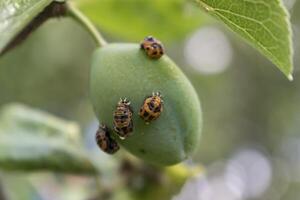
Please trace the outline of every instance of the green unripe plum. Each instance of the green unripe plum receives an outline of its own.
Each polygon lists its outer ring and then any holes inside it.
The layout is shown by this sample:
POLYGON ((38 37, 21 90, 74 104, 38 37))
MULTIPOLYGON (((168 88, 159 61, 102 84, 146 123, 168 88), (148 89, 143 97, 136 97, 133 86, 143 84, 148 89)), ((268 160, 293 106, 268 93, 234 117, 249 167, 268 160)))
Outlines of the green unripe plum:
POLYGON ((114 137, 120 145, 136 156, 148 162, 159 165, 171 165, 182 161, 189 157, 195 149, 200 138, 202 123, 202 119, 200 103, 197 95, 193 87, 190 82, 182 72, 168 56, 164 55, 159 60, 150 59, 138 44, 131 44, 117 43, 107 45, 96 50, 93 55, 90 79, 90 95, 94 110, 99 122, 107 125, 112 131, 113 127, 113 113, 120 98, 127 98, 131 103, 131 107, 133 111, 133 131, 130 136, 123 140, 119 138, 115 132, 111 131, 114 137), (164 108, 159 118, 148 124, 138 115, 140 109, 146 97, 157 91, 161 93, 164 103, 164 108))

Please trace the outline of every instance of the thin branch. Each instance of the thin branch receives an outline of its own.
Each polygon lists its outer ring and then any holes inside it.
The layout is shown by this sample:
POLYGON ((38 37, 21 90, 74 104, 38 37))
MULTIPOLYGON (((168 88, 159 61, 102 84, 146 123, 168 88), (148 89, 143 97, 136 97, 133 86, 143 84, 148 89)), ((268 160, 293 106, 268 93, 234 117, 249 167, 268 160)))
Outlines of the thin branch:
POLYGON ((100 33, 91 21, 83 14, 73 5, 70 3, 68 3, 68 15, 75 19, 78 22, 88 31, 95 41, 99 47, 105 46, 107 43, 100 33))

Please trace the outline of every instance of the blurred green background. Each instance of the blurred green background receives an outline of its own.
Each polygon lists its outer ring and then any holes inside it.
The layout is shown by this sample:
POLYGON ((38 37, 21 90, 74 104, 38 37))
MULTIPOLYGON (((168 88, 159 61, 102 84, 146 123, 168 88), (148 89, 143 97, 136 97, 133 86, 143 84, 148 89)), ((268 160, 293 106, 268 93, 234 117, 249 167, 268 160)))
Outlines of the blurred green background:
MULTIPOLYGON (((90 58, 95 46, 88 33, 70 18, 51 19, 45 23, 22 44, 0 58, 0 104, 4 113, 15 102, 34 108, 46 111, 60 118, 62 124, 74 122, 77 133, 81 139, 77 139, 88 153, 95 158, 100 172, 96 175, 73 175, 86 169, 74 169, 75 173, 71 175, 64 174, 64 166, 58 168, 57 172, 46 171, 32 172, 0 170, 0 199, 35 199, 39 200, 62 199, 78 200, 85 199, 126 199, 227 200, 255 199, 260 200, 297 200, 300 196, 300 97, 299 66, 300 62, 298 54, 300 45, 300 2, 295 0, 284 1, 291 14, 295 52, 294 60, 295 64, 294 81, 290 82, 270 62, 233 33, 213 19, 205 15, 192 3, 183 0, 151 1, 98 1, 88 1, 82 0, 77 2, 82 11, 99 24, 99 29, 109 42, 139 42, 147 35, 152 35, 160 39, 165 45, 167 54, 176 62, 190 79, 197 91, 201 100, 203 110, 204 126, 199 147, 193 158, 177 168, 157 169, 131 157, 123 152, 116 156, 108 156, 98 150, 93 139, 97 124, 89 99, 88 86, 90 58), (199 175, 182 185, 196 167, 199 175)), ((61 132, 66 132, 66 125, 62 125, 61 132)), ((31 110, 21 118, 30 117, 31 110)), ((68 166, 74 163, 66 161, 63 165, 68 166)), ((25 141, 16 139, 19 145, 25 141)), ((54 124, 44 126, 58 126, 54 124)))

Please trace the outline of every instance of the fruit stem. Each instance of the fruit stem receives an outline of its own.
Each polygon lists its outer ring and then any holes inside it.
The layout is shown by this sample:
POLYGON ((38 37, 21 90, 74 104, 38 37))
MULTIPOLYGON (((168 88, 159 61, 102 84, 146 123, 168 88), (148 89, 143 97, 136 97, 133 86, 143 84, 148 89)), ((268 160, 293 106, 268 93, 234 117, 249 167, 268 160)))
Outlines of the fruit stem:
POLYGON ((86 29, 90 34, 99 47, 102 47, 106 45, 107 43, 95 26, 78 8, 71 3, 68 3, 68 15, 70 16, 79 23, 80 23, 82 27, 86 29))

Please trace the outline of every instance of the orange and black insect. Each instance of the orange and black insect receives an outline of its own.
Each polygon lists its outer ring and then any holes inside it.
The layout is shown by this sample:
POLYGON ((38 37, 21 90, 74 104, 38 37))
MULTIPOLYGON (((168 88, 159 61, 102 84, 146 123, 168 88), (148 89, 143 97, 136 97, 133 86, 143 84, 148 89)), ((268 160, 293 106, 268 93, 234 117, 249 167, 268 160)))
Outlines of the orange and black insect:
POLYGON ((153 37, 151 36, 147 36, 141 43, 141 49, 143 49, 150 58, 155 59, 159 59, 164 53, 164 48, 161 42, 153 37))
POLYGON ((126 137, 130 135, 130 134, 133 130, 133 123, 132 118, 133 112, 130 106, 130 102, 125 98, 126 99, 120 99, 113 114, 113 125, 114 129, 120 137, 121 139, 125 139, 126 137))
POLYGON ((117 142, 113 139, 111 137, 109 129, 104 125, 100 125, 96 133, 96 141, 100 149, 109 154, 113 154, 117 151, 119 150, 119 146, 117 142))
POLYGON ((146 97, 140 109, 139 114, 142 119, 147 123, 157 119, 161 114, 163 110, 163 100, 161 94, 158 92, 154 93, 153 92, 152 96, 146 97))

